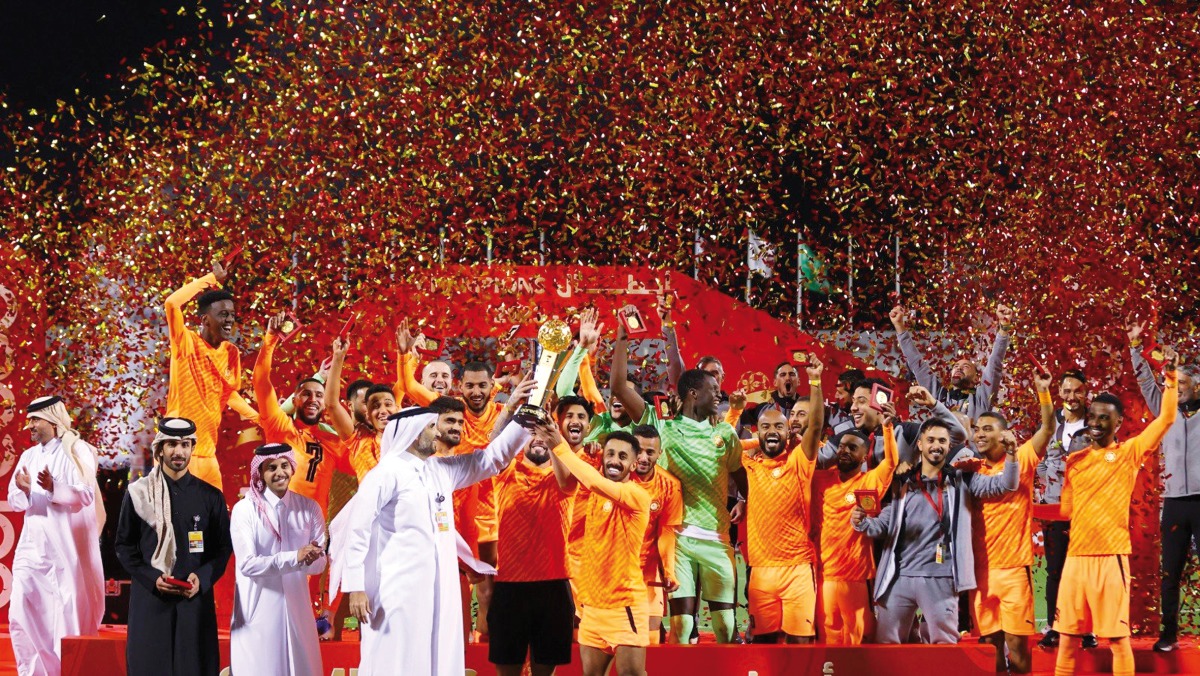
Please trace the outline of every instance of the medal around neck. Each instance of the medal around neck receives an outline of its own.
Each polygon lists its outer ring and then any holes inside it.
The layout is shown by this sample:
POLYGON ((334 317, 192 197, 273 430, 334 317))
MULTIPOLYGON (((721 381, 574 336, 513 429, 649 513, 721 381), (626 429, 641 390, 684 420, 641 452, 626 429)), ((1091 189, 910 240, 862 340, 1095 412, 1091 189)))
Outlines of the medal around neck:
POLYGON ((530 425, 550 422, 550 415, 542 408, 549 390, 561 370, 562 360, 558 359, 570 344, 572 336, 569 326, 562 320, 555 318, 547 321, 539 327, 537 342, 541 349, 534 372, 536 387, 528 402, 520 407, 514 416, 515 421, 523 425, 530 425))

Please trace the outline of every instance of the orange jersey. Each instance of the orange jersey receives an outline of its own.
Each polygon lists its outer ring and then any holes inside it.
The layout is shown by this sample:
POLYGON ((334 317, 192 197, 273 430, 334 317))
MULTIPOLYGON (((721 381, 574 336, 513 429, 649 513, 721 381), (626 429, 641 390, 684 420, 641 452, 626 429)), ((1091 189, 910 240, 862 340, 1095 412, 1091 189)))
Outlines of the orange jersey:
POLYGON ((798 447, 775 458, 769 458, 765 454, 747 455, 743 458, 749 489, 746 506, 747 512, 747 563, 753 567, 768 566, 793 566, 814 562, 814 546, 810 537, 810 512, 815 459, 809 460, 798 447))
POLYGON ((267 333, 260 349, 252 377, 256 399, 261 410, 259 420, 265 443, 285 443, 292 447, 296 460, 296 468, 289 485, 290 490, 316 501, 322 508, 323 512, 327 511, 329 495, 336 464, 343 452, 343 445, 337 434, 316 425, 307 425, 286 415, 279 404, 275 389, 270 380, 274 349, 281 342, 277 334, 267 333))
POLYGON ((360 485, 369 471, 373 469, 379 462, 381 450, 380 437, 374 431, 358 425, 351 437, 342 439, 345 456, 356 476, 360 485))
MULTIPOLYGON (((590 497, 591 492, 586 486, 580 485, 576 491, 568 537, 568 558, 572 567, 578 565, 583 551, 583 539, 585 531, 586 515, 586 505, 590 497)), ((601 454, 589 455, 584 449, 580 449, 576 455, 593 467, 598 469, 602 460, 601 454)), ((572 576, 576 572, 572 570, 572 576)))
POLYGON ((583 605, 603 609, 630 607, 645 608, 646 586, 643 579, 640 552, 649 520, 651 496, 643 486, 632 480, 617 482, 604 478, 598 470, 572 452, 564 441, 552 451, 591 494, 583 507, 586 512, 582 556, 586 572, 574 577, 583 605))
POLYGON ((648 582, 658 581, 660 570, 668 571, 673 576, 674 561, 664 561, 660 551, 660 538, 667 537, 673 554, 675 528, 682 524, 682 498, 680 482, 666 470, 656 467, 650 480, 643 482, 634 474, 634 479, 647 490, 651 498, 649 519, 642 545, 641 555, 643 579, 648 582))
POLYGON ((864 534, 853 529, 850 521, 851 513, 856 505, 855 490, 874 490, 881 500, 889 487, 897 462, 897 451, 894 428, 886 425, 883 431, 885 443, 885 457, 879 465, 867 472, 859 472, 843 482, 839 470, 835 467, 815 474, 813 492, 814 497, 813 514, 820 514, 820 558, 824 580, 847 582, 865 581, 874 578, 875 570, 870 541, 864 534))
MULTIPOLYGON (((976 508, 972 510, 972 543, 976 568, 980 570, 1024 567, 1033 566, 1032 520, 1032 507, 1034 479, 1040 459, 1030 440, 1018 448, 1016 456, 1020 469, 1018 490, 995 498, 975 498, 976 508)), ((1008 458, 1006 454, 997 464, 979 470, 980 475, 997 475, 1001 473, 1008 458)))
POLYGON ((1102 448, 1089 447, 1067 455, 1061 512, 1071 520, 1071 537, 1067 556, 1129 555, 1132 551, 1129 531, 1129 514, 1132 495, 1138 471, 1150 452, 1156 449, 1177 416, 1178 398, 1177 380, 1173 374, 1168 373, 1161 403, 1161 413, 1137 437, 1102 448))
POLYGON ((494 479, 498 530, 498 582, 525 582, 567 579, 566 537, 570 519, 573 490, 565 490, 560 487, 552 467, 537 468, 526 463, 523 454, 494 479))
POLYGON ((201 458, 214 456, 223 409, 228 405, 248 420, 257 420, 257 414, 238 393, 241 383, 240 354, 237 348, 226 340, 214 349, 196 332, 188 328, 181 308, 204 290, 220 287, 214 275, 210 274, 193 281, 171 294, 165 302, 165 311, 169 329, 170 347, 170 370, 166 416, 187 418, 195 423, 197 439, 193 455, 201 458))

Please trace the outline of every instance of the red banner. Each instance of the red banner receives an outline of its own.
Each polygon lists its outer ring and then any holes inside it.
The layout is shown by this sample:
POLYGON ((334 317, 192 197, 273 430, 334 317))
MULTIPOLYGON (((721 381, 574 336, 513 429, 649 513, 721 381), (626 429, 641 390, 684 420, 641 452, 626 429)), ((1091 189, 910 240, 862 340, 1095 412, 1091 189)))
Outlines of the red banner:
POLYGON ((24 430, 24 410, 42 382, 41 366, 44 362, 45 332, 41 287, 37 264, 18 248, 0 246, 0 490, 5 491, 0 507, 0 623, 7 623, 12 578, 11 565, 23 522, 22 513, 11 512, 6 497, 11 475, 20 454, 29 444, 29 436, 24 430))

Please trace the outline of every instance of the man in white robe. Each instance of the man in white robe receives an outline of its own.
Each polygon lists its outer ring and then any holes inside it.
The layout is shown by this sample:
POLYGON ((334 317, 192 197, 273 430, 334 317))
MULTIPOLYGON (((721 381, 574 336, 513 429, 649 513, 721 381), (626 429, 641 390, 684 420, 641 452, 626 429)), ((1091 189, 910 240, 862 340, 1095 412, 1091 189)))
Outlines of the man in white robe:
POLYGON ((19 676, 57 676, 61 671, 61 639, 65 636, 96 635, 104 612, 103 575, 99 547, 103 510, 96 484, 97 450, 79 438, 60 398, 54 396, 35 399, 27 409, 28 426, 34 446, 22 453, 9 485, 7 499, 13 511, 25 512, 24 524, 12 565, 12 591, 9 611, 10 633, 19 676))
POLYGON ((289 445, 276 443, 259 446, 250 462, 250 492, 232 508, 231 536, 236 562, 236 594, 231 626, 231 676, 324 676, 308 581, 310 575, 319 575, 324 569, 325 524, 322 510, 315 501, 288 490, 289 482, 296 468, 293 449, 289 445))
MULTIPOLYGON (((408 408, 392 416, 383 435, 381 461, 366 477, 355 496, 331 526, 334 550, 330 589, 341 587, 349 593, 351 613, 358 617, 362 626, 360 676, 459 676, 466 671, 457 560, 463 552, 453 518, 452 492, 502 472, 531 438, 531 431, 510 422, 487 447, 473 453, 446 457, 434 455, 438 416, 423 408, 408 408)), ((526 398, 534 383, 529 379, 514 391, 514 399, 526 398)))

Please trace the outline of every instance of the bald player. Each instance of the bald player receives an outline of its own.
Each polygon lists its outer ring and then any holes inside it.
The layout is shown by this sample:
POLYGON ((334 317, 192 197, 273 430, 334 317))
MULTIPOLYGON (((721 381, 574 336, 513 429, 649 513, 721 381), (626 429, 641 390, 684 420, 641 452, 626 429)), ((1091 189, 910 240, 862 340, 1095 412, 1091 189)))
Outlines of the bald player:
POLYGON ((643 485, 651 496, 650 516, 641 554, 643 578, 647 585, 651 644, 661 643, 662 621, 666 607, 665 593, 673 592, 679 586, 674 576, 675 564, 675 529, 682 525, 682 499, 680 482, 666 470, 657 466, 662 451, 660 435, 654 425, 641 425, 632 430, 640 445, 635 468, 635 479, 643 485))
MULTIPOLYGON (((1029 637, 1035 635, 1033 586, 1030 572, 1033 565, 1032 512, 1034 481, 1037 470, 1056 427, 1055 413, 1049 390, 1050 373, 1036 373, 1034 377, 1042 423, 1031 439, 1018 447, 1014 460, 1020 464, 1018 491, 976 499, 972 511, 972 543, 975 559, 977 589, 970 592, 973 615, 983 641, 997 647, 997 672, 1029 673, 1032 659, 1029 637), (1006 664, 1005 647, 1009 651, 1006 664)), ((1008 456, 1004 450, 1017 444, 1004 416, 994 411, 981 414, 975 421, 974 439, 976 448, 983 456, 977 473, 984 475, 995 475, 1001 472, 1008 456)))
POLYGON ((1123 421, 1123 406, 1119 398, 1107 393, 1096 396, 1088 408, 1086 432, 1090 445, 1067 456, 1061 510, 1071 521, 1071 537, 1058 595, 1054 628, 1061 635, 1055 667, 1056 676, 1075 674, 1075 660, 1082 635, 1090 632, 1109 639, 1115 676, 1132 676, 1135 666, 1130 641, 1129 614, 1130 590, 1128 555, 1132 552, 1129 531, 1130 505, 1140 467, 1161 442, 1178 415, 1178 387, 1175 358, 1165 361, 1160 414, 1137 436, 1119 443, 1116 437, 1123 421))
POLYGON ((258 413, 240 396, 241 378, 240 352, 230 341, 236 320, 233 294, 220 288, 228 274, 220 261, 214 261, 211 273, 189 283, 169 296, 164 305, 170 340, 170 371, 166 416, 187 418, 195 423, 197 438, 189 468, 192 475, 220 489, 222 485, 219 463, 215 456, 217 439, 223 410, 228 406, 248 420, 258 422, 258 413), (200 331, 189 329, 181 307, 196 298, 200 331))
POLYGON ((758 414, 757 430, 760 452, 743 457, 749 488, 747 503, 747 564, 754 568, 749 583, 750 632, 754 643, 777 643, 782 637, 786 643, 812 643, 816 637, 815 615, 817 599, 814 546, 809 536, 812 482, 816 456, 824 426, 824 407, 821 391, 822 363, 812 354, 807 370, 811 390, 805 426, 797 448, 791 448, 793 440, 785 413, 768 406, 758 414))

